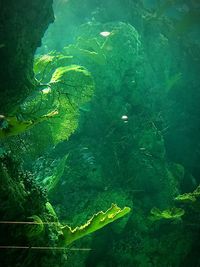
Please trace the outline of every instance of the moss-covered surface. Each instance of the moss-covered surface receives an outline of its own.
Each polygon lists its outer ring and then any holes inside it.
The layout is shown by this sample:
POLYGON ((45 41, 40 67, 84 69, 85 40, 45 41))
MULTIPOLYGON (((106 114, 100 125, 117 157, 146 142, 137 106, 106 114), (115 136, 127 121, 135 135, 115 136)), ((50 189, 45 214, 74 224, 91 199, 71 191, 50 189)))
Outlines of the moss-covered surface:
POLYGON ((8 3, 3 0, 0 4, 1 11, 0 22, 0 29, 1 27, 0 36, 1 44, 0 53, 1 60, 0 75, 0 112, 6 115, 14 109, 13 103, 17 104, 33 90, 34 86, 33 61, 35 51, 37 47, 41 45, 41 39, 49 24, 53 22, 54 18, 52 6, 52 0, 46 0, 41 3, 39 0, 33 1, 28 3, 24 0, 16 1, 13 0, 8 3))

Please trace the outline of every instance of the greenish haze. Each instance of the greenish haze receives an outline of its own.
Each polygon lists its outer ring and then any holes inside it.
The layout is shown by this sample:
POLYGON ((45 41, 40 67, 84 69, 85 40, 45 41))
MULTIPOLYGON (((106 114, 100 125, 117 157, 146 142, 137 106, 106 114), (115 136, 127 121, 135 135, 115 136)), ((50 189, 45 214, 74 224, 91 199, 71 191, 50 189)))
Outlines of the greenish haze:
MULTIPOLYGON (((11 103, 12 108, 10 113, 0 115, 0 184, 2 221, 23 222, 12 226, 11 234, 7 237, 2 234, 4 243, 13 244, 31 247, 20 256, 15 250, 6 252, 5 266, 35 267, 37 258, 41 267, 200 267, 199 246, 200 234, 200 138, 200 82, 199 78, 200 60, 200 5, 197 1, 103 0, 54 0, 55 22, 49 26, 35 55, 33 67, 34 75, 33 87, 26 98, 21 97, 17 103, 11 103), (33 247, 49 247, 45 250, 34 250, 33 247)), ((9 232, 7 224, 0 233, 9 232)))

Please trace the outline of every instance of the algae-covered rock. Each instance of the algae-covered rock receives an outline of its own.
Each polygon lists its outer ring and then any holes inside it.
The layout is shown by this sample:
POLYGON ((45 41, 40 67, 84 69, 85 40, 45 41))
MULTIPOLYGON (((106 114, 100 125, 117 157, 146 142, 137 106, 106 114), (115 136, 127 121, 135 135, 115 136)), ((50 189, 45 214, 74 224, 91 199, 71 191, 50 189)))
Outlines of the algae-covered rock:
POLYGON ((141 129, 140 135, 138 137, 138 144, 140 148, 140 150, 147 154, 148 155, 156 158, 160 158, 162 159, 165 157, 166 153, 164 143, 164 139, 161 133, 152 125, 153 126, 148 128, 146 127, 143 132, 141 129))
POLYGON ((5 1, 1 1, 1 12, 0 23, 1 27, 0 36, 1 43, 0 54, 1 61, 0 70, 0 112, 7 115, 16 108, 16 105, 20 104, 30 93, 35 87, 33 68, 32 69, 34 55, 37 47, 41 45, 41 39, 45 31, 50 23, 53 22, 54 18, 52 6, 52 0, 44 0, 42 4, 39 0, 35 0, 28 3, 24 1, 11 1, 9 4, 5 1))
POLYGON ((16 209, 17 210, 19 215, 23 214, 26 201, 28 193, 25 187, 24 182, 20 176, 20 171, 16 168, 17 163, 14 163, 14 162, 11 158, 6 155, 3 155, 0 159, 0 182, 1 196, 1 200, 0 207, 1 217, 3 218, 6 216, 12 217, 15 213, 16 209))

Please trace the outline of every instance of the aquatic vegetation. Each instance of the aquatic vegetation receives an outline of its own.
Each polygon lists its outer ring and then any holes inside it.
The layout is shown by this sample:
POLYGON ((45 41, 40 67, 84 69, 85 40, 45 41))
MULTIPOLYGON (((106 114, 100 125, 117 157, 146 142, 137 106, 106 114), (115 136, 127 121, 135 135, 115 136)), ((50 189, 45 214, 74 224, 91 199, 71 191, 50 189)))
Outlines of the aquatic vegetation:
POLYGON ((58 183, 64 172, 66 164, 66 161, 68 157, 68 155, 65 156, 57 162, 56 166, 53 170, 52 173, 53 171, 52 175, 49 175, 49 176, 45 173, 38 173, 36 178, 37 182, 38 180, 42 186, 47 190, 48 194, 51 194, 54 189, 55 191, 56 186, 58 183))
POLYGON ((41 235, 44 231, 44 226, 43 222, 39 216, 35 215, 32 216, 27 219, 34 221, 33 222, 33 223, 27 226, 26 227, 26 236, 31 239, 36 238, 41 235))
POLYGON ((69 46, 64 48, 64 51, 65 53, 70 55, 70 54, 85 58, 85 59, 89 59, 93 62, 97 64, 102 65, 106 64, 106 57, 101 45, 100 44, 97 39, 98 38, 92 38, 88 40, 80 37, 77 39, 77 43, 74 45, 69 45, 69 46))
POLYGON ((175 200, 179 202, 191 203, 196 201, 196 197, 191 193, 184 193, 186 194, 182 194, 176 197, 175 200))
POLYGON ((58 111, 56 110, 53 111, 35 119, 36 120, 20 120, 17 116, 9 117, 4 117, 3 120, 5 121, 6 125, 5 127, 1 127, 0 130, 0 139, 2 138, 6 138, 12 136, 18 135, 30 129, 36 125, 42 122, 52 118, 57 115, 58 115, 58 111))
POLYGON ((77 38, 75 43, 71 45, 65 47, 63 54, 66 56, 73 55, 72 62, 78 63, 79 62, 88 68, 93 74, 97 71, 103 70, 107 67, 106 73, 111 75, 112 71, 114 76, 116 70, 121 70, 121 77, 126 70, 126 69, 135 63, 141 47, 140 37, 137 31, 132 25, 121 22, 101 24, 95 22, 88 24, 87 23, 82 25, 77 33, 77 38), (100 34, 104 28, 109 30, 110 34, 105 37, 100 34), (114 67, 113 72, 109 65, 111 65, 114 67))
POLYGON ((192 203, 197 201, 200 197, 200 186, 199 186, 191 193, 187 193, 181 194, 176 197, 175 196, 175 201, 182 203, 192 203))
POLYGON ((66 95, 73 105, 79 105, 84 103, 90 100, 93 94, 94 88, 94 82, 91 73, 83 67, 78 65, 69 65, 71 66, 60 67, 55 70, 50 81, 50 85, 51 83, 54 90, 55 87, 62 96, 62 94, 66 95))
POLYGON ((174 220, 179 219, 184 215, 185 211, 183 209, 174 207, 164 210, 162 210, 162 211, 155 207, 151 209, 151 214, 150 219, 154 221, 163 219, 170 220, 174 220))
POLYGON ((60 113, 60 117, 54 120, 54 124, 51 125, 51 130, 54 143, 67 139, 76 129, 78 125, 79 110, 79 106, 85 103, 90 100, 93 94, 94 88, 94 82, 92 77, 90 73, 84 68, 75 64, 70 66, 57 68, 53 74, 50 83, 53 89, 57 91, 58 97, 57 99, 59 107, 60 113))
MULTIPOLYGON (((2 117, 1 120, 2 127, 0 129, 0 138, 4 138, 9 136, 13 136, 21 134, 30 129, 30 134, 28 138, 25 138, 27 145, 39 134, 42 141, 38 140, 38 144, 40 144, 40 150, 43 151, 51 144, 56 144, 66 139, 77 129, 79 116, 79 107, 90 100, 93 94, 94 88, 94 82, 90 73, 83 67, 76 65, 55 68, 50 81, 41 89, 29 95, 21 104, 18 108, 15 116, 2 117), (46 136, 45 132, 49 132, 49 137, 46 136)), ((34 150, 33 146, 30 150, 34 150)))
POLYGON ((76 240, 85 236, 99 229, 100 229, 110 223, 124 216, 131 211, 129 207, 124 207, 123 209, 119 208, 116 204, 112 204, 112 206, 106 211, 105 212, 101 211, 96 214, 83 225, 79 227, 77 227, 73 229, 67 225, 61 228, 64 236, 64 240, 63 242, 67 245, 68 245, 76 240))
POLYGON ((41 75, 44 76, 40 79, 43 80, 45 75, 44 71, 45 73, 46 69, 48 72, 49 74, 49 70, 47 70, 47 69, 48 65, 54 63, 52 62, 56 60, 56 56, 52 55, 47 55, 49 54, 45 55, 44 55, 37 58, 37 57, 35 58, 34 63, 34 71, 37 76, 41 75))
MULTIPOLYGON (((123 209, 119 208, 116 204, 112 204, 112 206, 105 212, 101 211, 95 214, 83 225, 79 227, 72 229, 70 226, 66 225, 63 226, 58 220, 56 213, 50 202, 46 202, 46 208, 48 212, 51 216, 51 220, 48 224, 52 224, 52 218, 55 224, 50 227, 55 228, 59 237, 59 241, 60 245, 66 245, 66 246, 70 244, 76 240, 81 238, 104 227, 108 224, 113 222, 118 219, 121 218, 130 212, 132 210, 128 207, 124 207, 123 209)), ((28 238, 32 239, 42 235, 44 231, 44 224, 41 218, 37 215, 34 215, 28 218, 34 221, 27 226, 26 227, 26 234, 28 238)))
POLYGON ((71 64, 71 59, 74 57, 70 56, 64 56, 63 54, 53 51, 49 53, 44 55, 38 56, 35 57, 34 62, 34 68, 35 78, 37 79, 38 85, 38 86, 42 86, 44 84, 49 82, 53 73, 54 72, 56 68, 71 64))
POLYGON ((48 212, 52 217, 55 221, 58 221, 58 219, 55 211, 53 207, 50 202, 46 202, 45 206, 47 211, 48 211, 48 212))
POLYGON ((16 165, 13 160, 9 156, 5 155, 3 155, 0 159, 0 181, 1 195, 2 199, 1 206, 2 217, 6 215, 10 217, 13 212, 10 210, 10 206, 12 206, 12 209, 17 210, 19 214, 24 212, 24 207, 25 203, 28 193, 25 188, 24 183, 20 176, 20 172, 21 171, 17 170, 16 165), (14 175, 15 179, 13 181, 13 177, 14 175), (11 212, 11 213, 9 216, 9 212, 11 212))
POLYGON ((164 158, 165 156, 164 140, 162 136, 159 131, 155 128, 154 129, 154 125, 153 124, 151 128, 150 126, 148 130, 147 126, 146 129, 140 133, 138 140, 138 145, 141 151, 142 151, 147 155, 158 158, 164 158))
POLYGON ((46 222, 46 225, 48 225, 48 230, 50 231, 50 235, 51 237, 56 243, 59 242, 59 238, 63 235, 62 228, 61 230, 62 226, 61 224, 54 208, 50 202, 46 202, 45 206, 47 214, 45 222, 46 222))
MULTIPOLYGON (((8 66, 8 72, 0 72, 3 79, 0 102, 2 110, 0 117, 0 215, 3 220, 20 221, 27 221, 28 225, 1 225, 0 230, 1 242, 27 245, 29 249, 20 253, 14 250, 5 251, 3 266, 40 267, 77 266, 134 266, 143 267, 195 266, 199 265, 198 249, 199 245, 199 187, 192 192, 188 192, 199 182, 199 88, 198 77, 199 49, 198 32, 199 10, 194 11, 194 0, 184 4, 182 0, 150 1, 109 0, 105 2, 88 0, 54 0, 57 11, 55 24, 48 29, 50 34, 43 38, 43 47, 37 51, 34 63, 34 77, 32 69, 33 48, 41 36, 39 29, 40 20, 34 25, 35 29, 33 33, 34 44, 27 38, 29 34, 28 27, 23 28, 24 23, 31 26, 34 15, 40 16, 40 8, 47 9, 47 5, 39 6, 39 1, 30 2, 30 6, 37 7, 37 12, 30 8, 30 18, 18 22, 17 15, 7 21, 13 21, 8 33, 17 32, 20 24, 20 32, 13 41, 14 49, 9 40, 0 46, 3 57, 3 66, 8 66), (77 240, 79 249, 90 248, 83 253, 71 251, 69 246, 77 240), (94 235, 89 234, 118 219, 122 219, 94 235), (47 250, 30 250, 34 247, 46 246, 47 250), (104 212, 111 203, 117 203, 122 209, 115 204, 104 212), (147 7, 147 3, 154 6, 153 9, 147 7), (192 34, 197 37, 192 40, 192 34), (5 56, 10 54, 10 60, 5 56)), ((14 14, 11 3, 9 14, 14 14)), ((48 17, 42 11, 44 21, 48 17)), ((23 10, 19 2, 16 6, 23 10)))

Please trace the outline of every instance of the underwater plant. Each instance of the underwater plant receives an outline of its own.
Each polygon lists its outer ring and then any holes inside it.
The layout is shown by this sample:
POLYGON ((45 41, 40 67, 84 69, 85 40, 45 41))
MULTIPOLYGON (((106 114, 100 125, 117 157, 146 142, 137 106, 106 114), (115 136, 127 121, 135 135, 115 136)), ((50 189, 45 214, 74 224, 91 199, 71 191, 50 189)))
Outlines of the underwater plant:
MULTIPOLYGON (((1 264, 5 266, 19 266, 23 267, 70 266, 129 266, 152 267, 187 266, 184 262, 194 247, 192 243, 195 239, 190 231, 193 210, 185 216, 180 228, 176 223, 184 214, 183 210, 174 207, 162 210, 153 207, 169 207, 174 199, 182 205, 187 198, 191 203, 198 202, 198 192, 179 195, 180 187, 184 190, 184 183, 187 178, 182 168, 171 167, 170 149, 176 158, 177 147, 181 138, 174 130, 168 112, 171 107, 170 97, 175 94, 175 104, 180 104, 180 99, 184 97, 184 87, 192 88, 197 77, 187 70, 195 64, 188 56, 187 46, 191 49, 198 64, 198 59, 193 48, 182 35, 194 24, 189 18, 176 30, 181 45, 169 34, 176 25, 166 14, 178 0, 156 1, 159 6, 153 15, 154 21, 145 21, 144 16, 152 12, 144 6, 151 1, 107 0, 103 5, 92 0, 74 0, 68 1, 54 0, 63 4, 69 1, 69 23, 59 25, 60 14, 56 14, 56 24, 68 29, 72 26, 72 39, 67 32, 60 37, 60 27, 56 26, 58 34, 52 34, 47 43, 43 40, 45 55, 36 55, 34 65, 35 79, 31 94, 25 100, 19 95, 17 103, 21 103, 19 107, 14 107, 14 100, 11 104, 12 112, 0 118, 0 128, 3 133, 12 132, 1 138, 0 157, 5 162, 4 156, 9 153, 18 158, 24 169, 28 170, 26 179, 21 175, 5 171, 5 164, 0 164, 1 188, 3 219, 22 220, 31 220, 25 232, 13 233, 14 238, 8 236, 8 239, 39 246, 48 244, 56 250, 34 254, 28 248, 28 260, 25 253, 10 264, 1 264), (130 213, 130 208, 120 209, 114 204, 107 211, 103 212, 110 203, 116 203, 121 207, 134 205, 134 213, 96 235, 79 241, 80 248, 89 246, 92 251, 74 256, 69 247, 75 241, 130 213), (175 145, 169 148, 167 137, 174 134, 176 140, 175 145), (73 17, 76 13, 76 9, 70 9, 74 1, 79 19, 73 26, 73 17), (55 51, 48 53, 49 43, 54 44, 60 52, 55 51), (116 7, 125 8, 127 16, 121 17, 116 7), (80 14, 79 2, 84 9, 88 9, 87 16, 80 14), (152 225, 146 214, 150 209, 152 221, 162 222, 152 225), (58 113, 40 122, 41 118, 52 112, 58 113), (108 15, 112 13, 111 7, 115 1, 114 17, 108 15), (16 118, 16 124, 12 127, 10 118, 16 118), (63 245, 64 249, 59 252, 58 245, 63 245), (72 222, 77 227, 73 227, 68 222, 72 222), (89 221, 90 214, 95 214, 89 221), (64 261, 59 261, 63 255, 64 261)), ((19 62, 11 61, 15 66, 21 66, 20 61, 27 61, 19 56, 19 62)), ((179 130, 179 123, 188 124, 181 120, 173 126, 179 130)), ((29 44, 24 34, 21 44, 29 44)), ((180 105, 176 112, 182 114, 183 107, 180 105)), ((14 82, 11 88, 19 94, 14 82)), ((187 171, 191 170, 180 160, 175 161, 185 165, 187 171)), ((4 49, 0 44, 1 51, 7 49, 7 42, 4 49)), ((187 96, 192 94, 192 90, 188 90, 187 96)), ((19 79, 16 72, 16 85, 19 79)), ((7 236, 1 235, 5 242, 7 236)), ((22 28, 25 23, 19 23, 22 28)), ((200 230, 195 228, 195 234, 200 230)))
POLYGON ((101 46, 102 45, 98 42, 97 38, 92 38, 88 40, 83 39, 85 38, 80 37, 77 39, 77 43, 74 45, 69 45, 69 46, 64 48, 64 53, 69 54, 75 55, 79 57, 82 57, 86 59, 90 59, 93 62, 99 65, 105 65, 106 63, 106 56, 103 50, 103 45, 101 46))
POLYGON ((21 120, 15 116, 10 116, 6 117, 4 116, 1 118, 2 124, 5 126, 1 127, 0 128, 0 139, 5 138, 12 136, 18 135, 30 129, 36 125, 53 117, 57 115, 58 114, 57 110, 55 110, 51 112, 35 119, 33 120, 21 120))
POLYGON ((106 211, 105 212, 101 211, 97 213, 83 225, 79 227, 77 227, 73 229, 67 225, 62 227, 63 237, 63 243, 67 245, 71 244, 72 242, 100 229, 108 224, 113 222, 129 213, 132 210, 128 207, 124 207, 123 209, 119 208, 116 204, 112 204, 110 208, 106 211))
POLYGON ((70 55, 68 56, 67 56, 55 51, 52 51, 47 54, 41 55, 36 55, 34 59, 34 68, 35 78, 39 86, 45 86, 50 81, 51 77, 54 72, 56 68, 68 65, 72 64, 71 63, 71 59, 74 57, 70 55))
POLYGON ((174 200, 181 203, 192 203, 197 201, 200 197, 200 184, 194 191, 190 193, 191 192, 187 193, 181 194, 176 197, 175 198, 174 200))
POLYGON ((161 211, 161 210, 155 207, 151 209, 150 214, 151 212, 150 219, 153 221, 164 219, 169 220, 176 220, 183 216, 185 212, 183 209, 174 207, 164 210, 161 211))
MULTIPOLYGON (((48 213, 51 217, 51 221, 47 221, 46 224, 52 224, 57 233, 59 237, 59 244, 63 246, 67 246, 76 240, 81 238, 102 228, 118 219, 123 217, 132 210, 128 207, 124 207, 123 209, 119 208, 116 204, 112 204, 110 208, 106 212, 100 211, 95 214, 83 225, 79 227, 75 227, 74 229, 67 225, 62 225, 59 221, 55 211, 50 202, 47 202, 45 206, 48 213)), ((26 235, 30 240, 36 237, 41 235, 44 231, 44 223, 40 217, 35 214, 27 219, 33 220, 33 223, 29 222, 28 226, 26 228, 26 235)))
MULTIPOLYGON (((42 87, 30 94, 20 105, 15 108, 12 115, 5 116, 3 115, 0 116, 0 139, 5 139, 8 137, 15 137, 24 133, 28 132, 23 142, 24 142, 28 148, 37 137, 38 141, 37 151, 40 149, 40 153, 51 145, 55 145, 64 140, 68 139, 71 134, 77 129, 79 117, 79 108, 90 100, 93 95, 95 85, 91 73, 83 67, 78 65, 60 66, 54 65, 50 79, 46 84, 40 84, 42 87), (49 133, 48 136, 44 133, 49 133)), ((33 145, 30 149, 35 154, 33 145)), ((44 60, 48 59, 47 55, 44 60)), ((52 56, 50 56, 50 63, 52 56)), ((22 149, 19 153, 23 152, 22 149)))
POLYGON ((61 159, 56 161, 56 165, 53 169, 52 173, 48 175, 46 174, 44 169, 42 169, 39 173, 39 170, 37 174, 36 175, 36 180, 46 189, 48 193, 52 193, 52 192, 56 187, 56 186, 58 183, 64 172, 66 164, 66 161, 68 157, 68 154, 61 159))
POLYGON ((32 225, 31 223, 26 226, 26 236, 30 239, 36 238, 41 235, 44 231, 44 225, 42 220, 39 216, 35 215, 32 216, 27 218, 30 220, 34 220, 33 221, 32 225))

